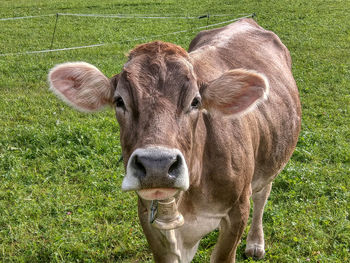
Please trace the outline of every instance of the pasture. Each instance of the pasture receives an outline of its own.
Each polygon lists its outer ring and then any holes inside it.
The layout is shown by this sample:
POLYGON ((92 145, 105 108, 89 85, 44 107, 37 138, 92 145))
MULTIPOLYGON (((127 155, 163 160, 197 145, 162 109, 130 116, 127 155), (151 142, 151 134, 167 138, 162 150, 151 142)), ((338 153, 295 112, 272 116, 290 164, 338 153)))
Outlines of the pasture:
MULTIPOLYGON (((137 44, 158 39, 175 43, 187 49, 190 42, 200 30, 196 28, 232 19, 246 14, 257 13, 256 20, 262 27, 274 31, 291 52, 294 76, 299 88, 303 112, 302 129, 295 153, 283 172, 275 179, 264 217, 266 251, 265 262, 349 262, 350 232, 350 31, 350 2, 346 0, 214 1, 135 0, 107 1, 77 0, 57 1, 20 0, 14 1, 0 0, 0 18, 31 16, 62 13, 97 14, 117 14, 194 17, 208 14, 232 14, 224 17, 219 16, 200 19, 179 19, 115 18, 62 16, 58 18, 53 49, 108 43, 104 46, 47 53, 1 55, 3 54, 50 49, 56 19, 55 15, 16 20, 0 20, 0 262, 152 262, 152 257, 138 221, 136 194, 120 192, 124 169, 118 161, 121 155, 119 140, 119 129, 112 110, 106 110, 93 115, 79 113, 67 106, 48 91, 47 71, 56 64, 68 61, 85 61, 95 65, 108 76, 118 73, 126 61, 125 54, 137 44), (187 30, 179 34, 165 35, 169 32, 187 30)), ((202 240, 194 262, 208 262, 218 233, 214 231, 202 240)), ((237 253, 237 262, 254 262, 243 257, 248 225, 237 253)))

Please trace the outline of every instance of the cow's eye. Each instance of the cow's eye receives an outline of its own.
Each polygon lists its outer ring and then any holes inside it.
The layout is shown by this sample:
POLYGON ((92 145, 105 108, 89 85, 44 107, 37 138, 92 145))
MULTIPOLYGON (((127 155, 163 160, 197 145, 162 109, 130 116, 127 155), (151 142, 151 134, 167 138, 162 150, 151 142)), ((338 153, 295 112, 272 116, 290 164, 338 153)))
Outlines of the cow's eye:
POLYGON ((114 102, 116 106, 116 107, 121 108, 125 108, 125 105, 123 99, 120 97, 116 97, 114 101, 114 102))
POLYGON ((198 97, 196 97, 192 100, 191 105, 191 109, 198 109, 200 107, 201 103, 201 99, 198 95, 198 97))

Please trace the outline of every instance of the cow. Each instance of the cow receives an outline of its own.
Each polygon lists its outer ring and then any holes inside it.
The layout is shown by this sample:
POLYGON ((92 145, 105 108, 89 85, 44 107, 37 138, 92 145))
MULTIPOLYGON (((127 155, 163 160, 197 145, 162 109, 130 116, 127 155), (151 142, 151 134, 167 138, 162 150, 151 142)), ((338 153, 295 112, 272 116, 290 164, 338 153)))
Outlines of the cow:
POLYGON ((261 28, 253 19, 243 19, 224 27, 200 32, 189 45, 188 51, 175 44, 159 41, 142 44, 131 50, 121 72, 109 79, 94 66, 83 62, 66 63, 55 66, 50 72, 48 77, 51 90, 70 105, 81 111, 94 112, 110 104, 114 108, 119 126, 123 160, 126 173, 121 186, 124 191, 135 191, 138 196, 138 213, 140 222, 156 262, 190 262, 194 256, 201 238, 215 229, 219 229, 219 236, 211 256, 211 262, 235 262, 236 250, 249 217, 251 196, 253 203, 252 223, 247 238, 245 252, 247 256, 259 259, 265 254, 262 220, 264 207, 271 190, 272 181, 283 169, 295 149, 301 124, 301 109, 298 91, 291 69, 292 65, 290 53, 275 33, 261 28), (178 213, 183 217, 183 225, 171 230, 158 229, 151 225, 155 201, 171 200, 175 200, 178 213))

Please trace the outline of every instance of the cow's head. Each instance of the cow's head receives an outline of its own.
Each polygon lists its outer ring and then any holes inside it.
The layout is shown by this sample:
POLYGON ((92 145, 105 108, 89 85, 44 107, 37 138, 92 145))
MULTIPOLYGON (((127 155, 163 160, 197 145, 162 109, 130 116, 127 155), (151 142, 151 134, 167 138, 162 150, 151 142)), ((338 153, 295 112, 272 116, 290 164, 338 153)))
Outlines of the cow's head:
POLYGON ((49 75, 49 80, 52 91, 69 104, 81 111, 94 112, 107 105, 113 105, 120 127, 121 141, 124 163, 127 171, 122 186, 122 190, 135 190, 143 199, 165 199, 172 196, 179 190, 188 190, 190 178, 188 166, 194 146, 194 136, 198 118, 203 110, 208 110, 214 114, 237 115, 246 112, 266 96, 268 89, 268 84, 266 78, 258 73, 241 69, 228 71, 219 78, 208 83, 203 83, 196 76, 188 53, 180 47, 173 44, 158 41, 138 46, 130 52, 128 61, 124 66, 122 72, 109 79, 96 68, 90 64, 79 62, 58 65, 52 69, 49 75))

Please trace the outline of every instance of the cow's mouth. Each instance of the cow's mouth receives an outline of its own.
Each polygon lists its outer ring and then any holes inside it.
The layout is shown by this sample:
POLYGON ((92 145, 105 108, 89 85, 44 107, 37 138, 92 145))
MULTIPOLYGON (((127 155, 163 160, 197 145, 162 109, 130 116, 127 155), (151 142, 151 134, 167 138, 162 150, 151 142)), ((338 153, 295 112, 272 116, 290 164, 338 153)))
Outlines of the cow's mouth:
POLYGON ((180 189, 172 188, 154 188, 150 189, 142 189, 137 191, 138 195, 143 199, 148 200, 163 200, 168 199, 174 196, 179 190, 180 189))

